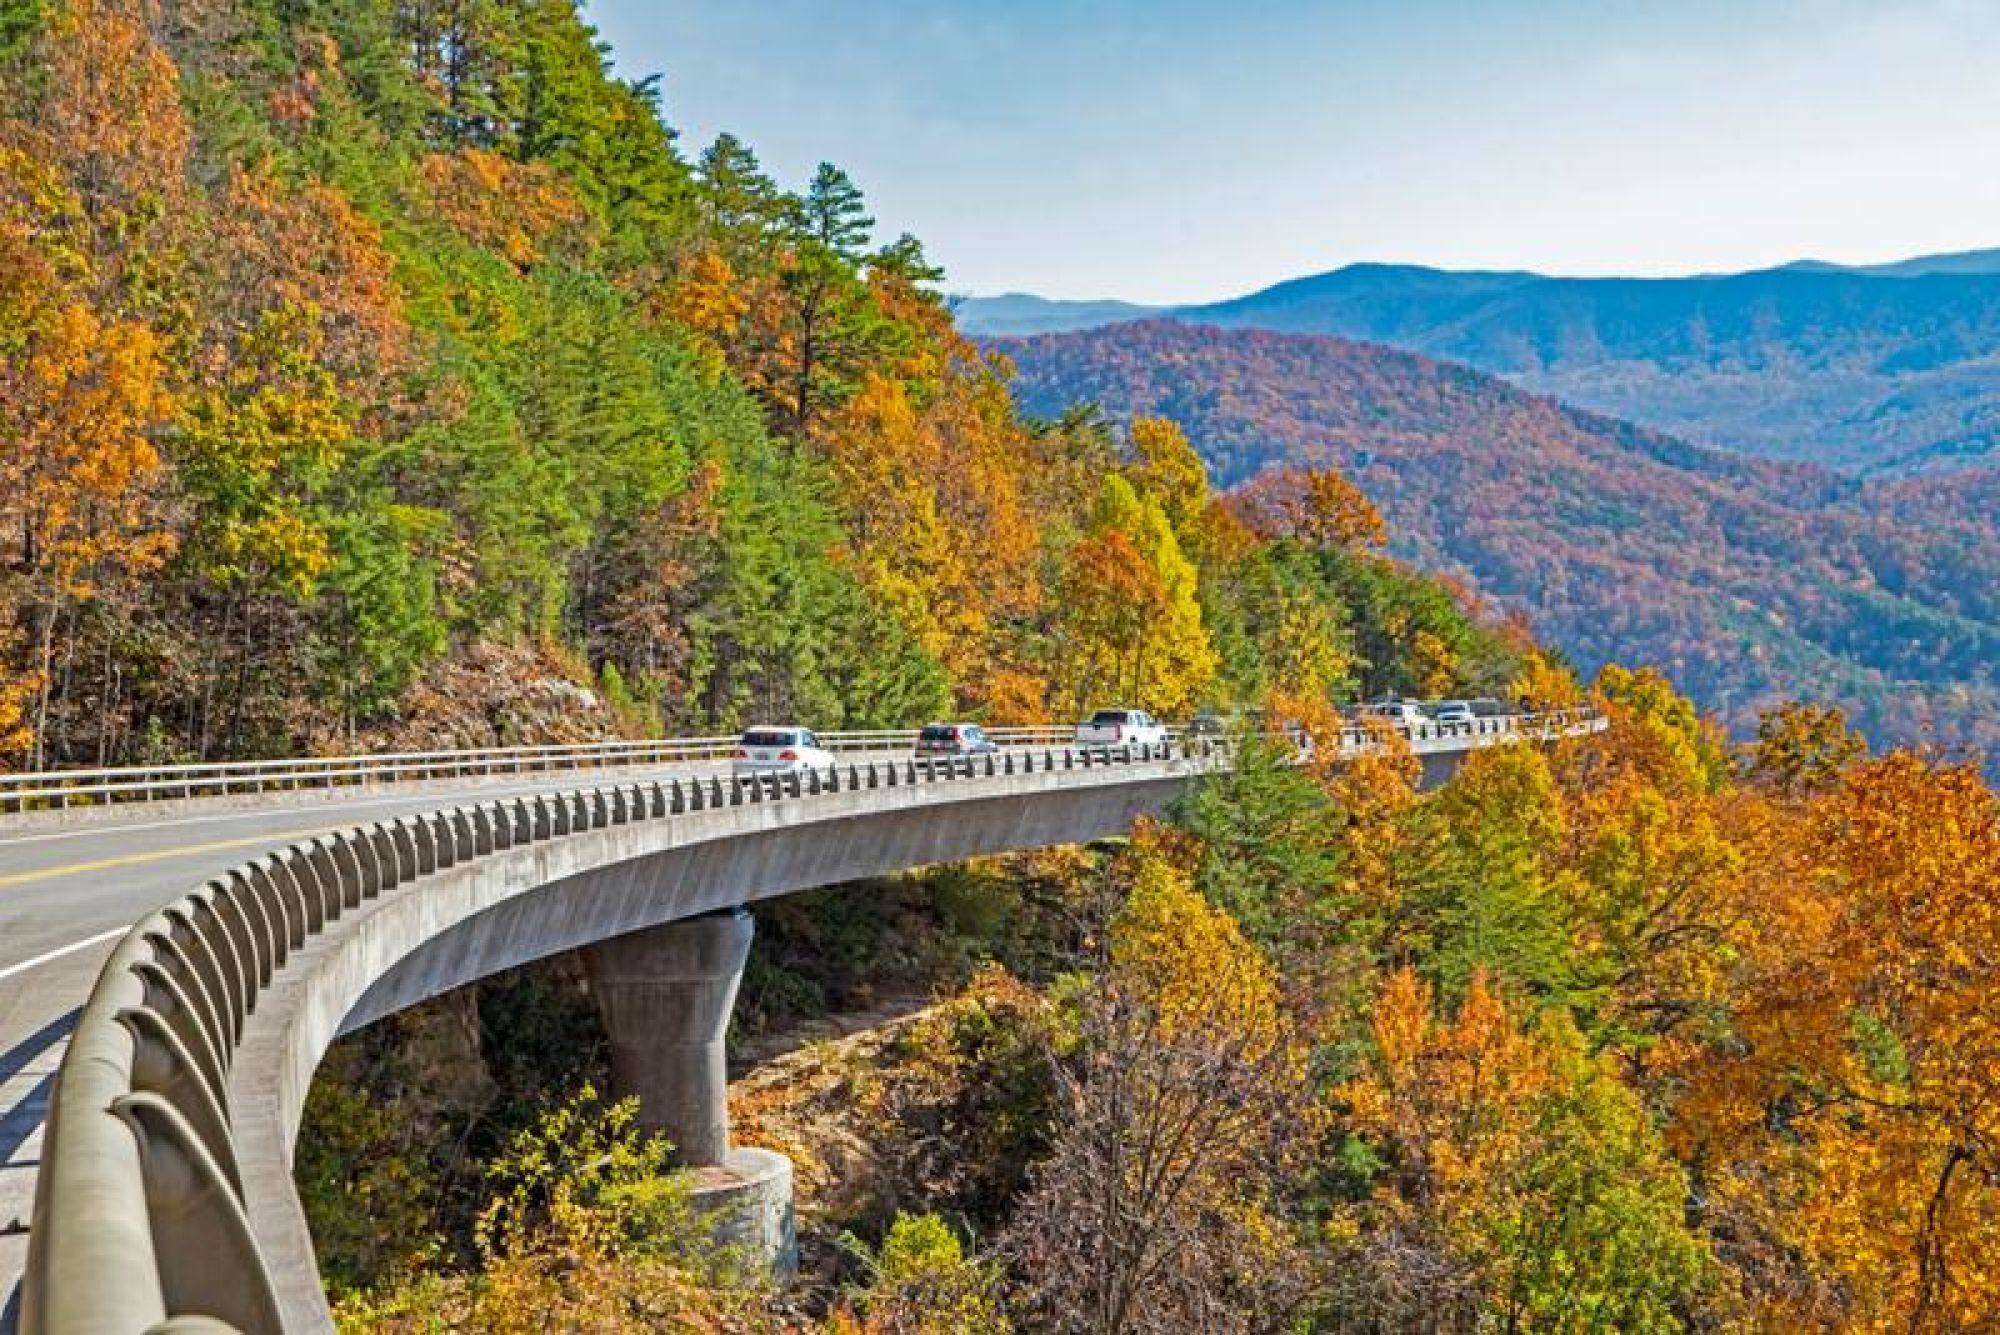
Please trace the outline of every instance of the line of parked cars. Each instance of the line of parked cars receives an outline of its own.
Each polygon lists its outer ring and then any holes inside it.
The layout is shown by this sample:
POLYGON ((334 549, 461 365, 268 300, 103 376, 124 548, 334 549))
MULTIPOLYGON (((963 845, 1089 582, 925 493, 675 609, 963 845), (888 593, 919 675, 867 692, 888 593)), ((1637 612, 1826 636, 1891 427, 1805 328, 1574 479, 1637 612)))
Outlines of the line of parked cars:
POLYGON ((1347 712, 1352 721, 1383 720, 1398 726, 1476 726, 1482 719, 1506 715, 1512 711, 1502 702, 1493 698, 1454 699, 1423 703, 1391 697, 1352 706, 1347 712))
MULTIPOLYGON (((742 731, 730 758, 733 776, 782 775, 832 767, 838 759, 811 729, 796 725, 755 725, 742 731)), ((1085 747, 1162 746, 1170 739, 1167 727, 1147 712, 1137 709, 1101 709, 1076 727, 1073 744, 1085 747)), ((993 754, 1001 748, 979 724, 967 722, 932 722, 918 730, 912 754, 922 759, 993 754)))

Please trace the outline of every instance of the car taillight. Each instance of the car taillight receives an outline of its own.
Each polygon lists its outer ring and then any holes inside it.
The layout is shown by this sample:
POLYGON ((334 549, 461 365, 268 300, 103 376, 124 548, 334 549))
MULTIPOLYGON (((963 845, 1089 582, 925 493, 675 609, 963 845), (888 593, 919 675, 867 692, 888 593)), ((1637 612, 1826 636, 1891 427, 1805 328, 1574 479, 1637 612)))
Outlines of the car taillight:
POLYGON ((747 749, 740 746, 733 751, 733 758, 738 759, 745 759, 749 758, 749 753, 747 749))
POLYGON ((780 752, 779 759, 785 761, 795 761, 799 759, 798 751, 789 748, 780 752))
POLYGON ((1116 725, 1114 728, 1114 741, 1122 740, 1124 736, 1125 730, 1123 725, 1116 725))

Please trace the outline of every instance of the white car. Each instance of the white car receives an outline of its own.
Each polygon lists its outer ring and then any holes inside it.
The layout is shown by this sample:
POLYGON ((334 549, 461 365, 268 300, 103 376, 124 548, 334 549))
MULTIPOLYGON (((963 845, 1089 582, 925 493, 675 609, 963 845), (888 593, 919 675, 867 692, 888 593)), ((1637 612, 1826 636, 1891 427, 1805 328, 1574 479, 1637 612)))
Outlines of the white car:
POLYGON ((1431 719, 1437 726, 1476 730, 1479 718, 1470 701, 1460 700, 1452 700, 1439 703, 1432 711, 1431 719))
POLYGON ((1355 714, 1357 721, 1382 721, 1399 728, 1410 729, 1430 724, 1433 720, 1414 703, 1407 701, 1383 701, 1360 705, 1355 714))
POLYGON ((817 736, 809 729, 792 725, 776 726, 760 725, 745 729, 732 756, 732 774, 739 777, 752 775, 801 773, 807 770, 823 770, 837 763, 834 754, 820 746, 817 736))
POLYGON ((1164 746, 1168 740, 1167 727, 1142 709, 1106 709, 1096 711, 1091 718, 1076 727, 1075 744, 1082 747, 1141 746, 1164 746))

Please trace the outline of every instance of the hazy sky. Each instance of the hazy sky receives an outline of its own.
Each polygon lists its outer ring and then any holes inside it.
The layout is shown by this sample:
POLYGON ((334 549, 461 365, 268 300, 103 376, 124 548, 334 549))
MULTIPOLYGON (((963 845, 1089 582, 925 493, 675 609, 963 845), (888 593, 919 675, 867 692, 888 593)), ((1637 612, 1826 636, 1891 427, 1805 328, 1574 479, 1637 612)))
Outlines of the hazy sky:
POLYGON ((2000 243, 2000 0, 1385 0, 1381 3, 1160 0, 592 0, 588 8, 626 75, 663 74, 667 111, 691 154, 725 128, 747 139, 779 180, 797 187, 822 158, 843 165, 866 191, 884 232, 920 235, 955 291, 1182 301, 1216 298, 1362 259, 1578 273, 1664 274, 1754 267, 1804 256, 1855 262, 2000 243))

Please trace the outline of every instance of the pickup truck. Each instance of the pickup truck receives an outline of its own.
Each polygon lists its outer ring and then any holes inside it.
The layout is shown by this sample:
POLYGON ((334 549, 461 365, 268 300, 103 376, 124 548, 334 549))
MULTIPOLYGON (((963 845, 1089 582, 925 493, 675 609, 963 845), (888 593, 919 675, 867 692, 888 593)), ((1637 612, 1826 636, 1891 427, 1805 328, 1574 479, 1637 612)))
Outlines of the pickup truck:
POLYGON ((1144 711, 1132 709, 1106 709, 1096 711, 1091 718, 1076 727, 1075 744, 1080 747, 1145 746, 1161 746, 1169 740, 1166 727, 1144 711))

